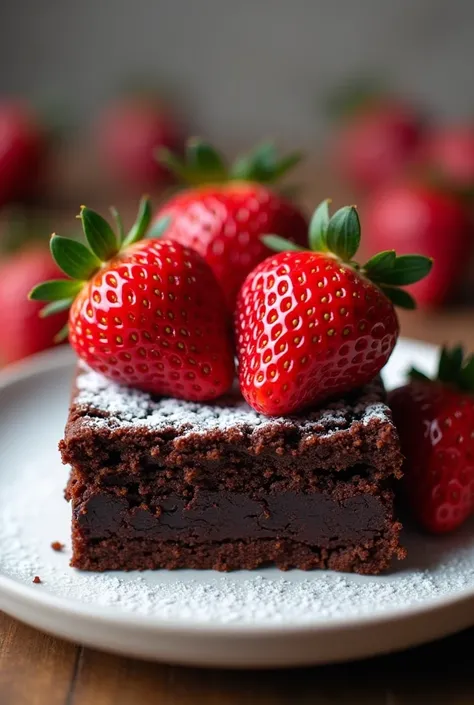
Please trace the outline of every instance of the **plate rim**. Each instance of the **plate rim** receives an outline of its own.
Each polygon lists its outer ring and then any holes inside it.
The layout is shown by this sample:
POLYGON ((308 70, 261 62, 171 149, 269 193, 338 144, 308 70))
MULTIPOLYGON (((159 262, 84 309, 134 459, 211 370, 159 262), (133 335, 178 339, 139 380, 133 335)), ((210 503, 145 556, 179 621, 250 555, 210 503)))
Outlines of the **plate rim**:
MULTIPOLYGON (((258 636, 280 634, 287 636, 306 635, 312 633, 333 633, 339 630, 388 626, 395 622, 424 616, 474 601, 474 584, 447 596, 436 597, 424 603, 418 603, 402 608, 393 608, 385 612, 347 617, 341 617, 299 624, 269 624, 192 622, 187 618, 178 620, 118 611, 112 606, 97 606, 41 591, 0 573, 0 601, 4 596, 14 602, 45 608, 56 617, 65 614, 102 624, 152 633, 157 631, 183 635, 191 633, 206 636, 258 636)), ((65 368, 74 364, 75 357, 71 348, 65 346, 40 353, 8 366, 0 372, 0 395, 5 388, 51 370, 65 368)), ((402 337, 398 340, 397 346, 409 346, 433 354, 438 346, 423 341, 402 337)))

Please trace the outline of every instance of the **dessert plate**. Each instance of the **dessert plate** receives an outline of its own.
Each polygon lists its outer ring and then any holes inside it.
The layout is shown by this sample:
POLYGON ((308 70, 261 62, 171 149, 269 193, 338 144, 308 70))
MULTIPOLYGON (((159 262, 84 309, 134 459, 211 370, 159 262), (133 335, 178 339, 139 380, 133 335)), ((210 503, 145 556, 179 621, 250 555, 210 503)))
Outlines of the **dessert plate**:
MULTIPOLYGON (((394 566, 391 573, 375 578, 323 572, 279 571, 271 568, 223 574, 206 571, 162 571, 138 573, 81 573, 69 567, 69 507, 62 497, 68 470, 61 465, 57 449, 66 417, 74 359, 67 347, 37 356, 0 374, 0 608, 17 618, 55 635, 102 649, 183 664, 230 667, 274 667, 303 665, 353 659, 400 649, 440 637, 474 624, 474 522, 449 537, 429 538, 408 530, 404 539, 410 558, 394 566), (66 544, 62 552, 52 551, 51 543, 57 541, 66 544), (42 582, 32 583, 36 575, 42 582)), ((434 365, 437 350, 425 344, 401 339, 384 373, 389 388, 403 381, 405 370, 413 363, 429 372, 434 365)))

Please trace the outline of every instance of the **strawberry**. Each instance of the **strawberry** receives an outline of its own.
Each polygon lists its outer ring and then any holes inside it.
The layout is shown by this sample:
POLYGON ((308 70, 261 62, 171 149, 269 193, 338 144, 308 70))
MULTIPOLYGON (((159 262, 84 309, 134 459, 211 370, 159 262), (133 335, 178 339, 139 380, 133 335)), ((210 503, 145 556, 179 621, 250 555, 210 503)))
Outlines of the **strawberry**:
POLYGON ((45 147, 45 136, 34 117, 26 107, 19 103, 5 101, 0 104, 0 206, 12 201, 22 200, 30 197, 37 187, 41 163, 45 147))
POLYGON ((70 280, 46 282, 35 287, 30 295, 32 299, 50 301, 43 314, 69 309, 69 336, 72 347, 91 368, 111 379, 157 395, 167 395, 198 401, 213 399, 228 390, 232 383, 234 371, 232 342, 226 308, 219 286, 206 262, 194 251, 168 240, 141 240, 152 218, 148 199, 143 198, 137 220, 126 236, 117 213, 118 238, 106 220, 90 209, 82 207, 80 217, 89 248, 79 242, 53 235, 51 241, 52 256, 70 280))
POLYGON ((434 131, 425 138, 419 159, 425 167, 453 187, 462 192, 467 191, 471 193, 474 186, 474 126, 466 125, 450 125, 434 131))
POLYGON ((312 250, 307 250, 274 236, 265 237, 267 245, 282 251, 268 258, 249 274, 238 296, 235 322, 240 386, 245 399, 256 410, 268 415, 290 414, 363 385, 376 376, 390 356, 398 336, 399 326, 393 303, 412 309, 415 300, 398 286, 418 280, 430 270, 431 260, 415 255, 397 257, 394 251, 381 252, 361 267, 352 260, 360 243, 360 226, 356 208, 344 207, 329 218, 328 202, 324 201, 316 210, 311 221, 309 239, 312 250))
POLYGON ((154 150, 161 148, 180 151, 184 140, 178 122, 169 109, 148 98, 128 97, 108 107, 101 116, 97 128, 97 138, 98 148, 105 167, 115 179, 138 190, 150 189, 162 185, 170 180, 170 171, 154 158, 154 150))
POLYGON ((424 306, 437 306, 449 299, 462 276, 472 239, 472 229, 467 212, 461 201, 452 194, 429 185, 409 181, 386 187, 374 192, 365 204, 363 215, 365 242, 369 254, 388 247, 395 247, 402 255, 415 250, 436 260, 436 266, 427 278, 413 286, 410 290, 416 297, 418 302, 424 306))
POLYGON ((63 312, 53 318, 43 319, 38 316, 42 306, 39 302, 32 302, 27 300, 28 293, 39 277, 49 278, 60 276, 60 271, 52 260, 47 249, 35 245, 11 255, 2 261, 0 268, 0 329, 4 333, 0 335, 0 364, 12 363, 54 345, 54 338, 58 328, 67 322, 67 314, 63 312))
POLYGON ((294 154, 282 159, 278 159, 273 146, 266 143, 250 154, 239 159, 230 170, 226 168, 220 155, 211 147, 200 140, 194 139, 188 142, 186 163, 181 162, 167 152, 161 154, 161 159, 181 178, 194 187, 177 194, 162 207, 155 216, 158 220, 165 216, 170 217, 170 225, 167 231, 167 237, 199 252, 211 267, 224 292, 230 311, 234 309, 237 293, 247 274, 271 252, 260 238, 269 231, 301 244, 306 241, 307 223, 301 212, 290 202, 269 187, 298 161, 298 155, 294 154))
POLYGON ((360 192, 368 191, 399 176, 415 160, 423 133, 423 124, 416 110, 411 106, 393 97, 364 95, 357 102, 353 101, 335 133, 332 145, 334 154, 332 160, 343 179, 360 192))
POLYGON ((432 380, 416 370, 411 371, 411 381, 406 385, 390 392, 389 401, 399 431, 403 452, 406 457, 403 483, 408 504, 420 526, 432 533, 445 533, 457 528, 474 512, 474 355, 464 359, 462 348, 458 346, 452 350, 444 349, 441 354, 437 379, 432 380))

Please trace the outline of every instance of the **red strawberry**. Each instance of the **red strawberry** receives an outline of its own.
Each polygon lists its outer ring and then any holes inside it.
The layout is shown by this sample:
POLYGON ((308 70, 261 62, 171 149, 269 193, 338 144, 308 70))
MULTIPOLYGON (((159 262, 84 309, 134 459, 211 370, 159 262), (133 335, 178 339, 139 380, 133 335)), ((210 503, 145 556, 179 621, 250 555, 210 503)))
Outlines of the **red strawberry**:
POLYGON ((46 311, 69 308, 69 335, 72 347, 89 366, 116 381, 159 395, 167 395, 198 401, 217 398, 231 386, 234 372, 232 339, 225 305, 218 285, 209 267, 196 252, 171 241, 141 240, 149 224, 151 213, 148 200, 144 199, 136 222, 127 236, 123 235, 119 219, 119 241, 109 224, 98 214, 83 206, 80 216, 90 250, 81 243, 53 235, 50 248, 56 262, 71 279, 59 282, 53 281, 38 285, 31 293, 33 299, 52 301, 46 311))
POLYGON ((229 172, 226 168, 219 154, 207 144, 195 139, 188 142, 187 151, 187 163, 183 164, 168 154, 163 155, 163 160, 180 176, 192 184, 202 184, 176 195, 161 208, 156 215, 156 220, 168 215, 171 221, 166 236, 196 250, 203 256, 211 267, 224 292, 229 308, 233 311, 238 291, 247 274, 271 252, 260 239, 262 235, 269 232, 277 234, 300 244, 306 241, 307 223, 303 215, 295 206, 265 184, 271 184, 297 162, 298 158, 295 154, 279 160, 272 145, 265 144, 253 153, 238 160, 229 172))
POLYGON ((462 349, 458 347, 451 351, 443 350, 440 360, 438 378, 433 381, 413 369, 410 383, 390 393, 389 400, 399 432, 403 451, 406 457, 404 480, 406 496, 414 516, 423 528, 434 533, 443 533, 453 530, 465 521, 474 511, 474 355, 464 361, 462 349))
POLYGON ((240 385, 246 401, 258 411, 270 415, 289 414, 365 384, 377 374, 388 360, 398 337, 399 327, 393 303, 410 308, 414 306, 414 300, 397 285, 414 282, 427 273, 432 265, 429 259, 416 255, 397 257, 394 251, 381 252, 361 268, 352 261, 360 243, 360 227, 356 209, 352 207, 342 208, 329 218, 327 200, 316 209, 310 228, 310 245, 314 251, 305 250, 272 235, 265 240, 276 249, 290 250, 270 257, 258 266, 247 278, 239 294, 235 321, 240 385))
POLYGON ((441 128, 426 136, 421 152, 420 159, 425 167, 444 180, 453 187, 462 191, 467 190, 471 193, 474 186, 474 126, 466 125, 455 125, 441 128))
POLYGON ((14 102, 2 102, 0 106, 0 206, 12 201, 20 200, 30 197, 37 186, 41 162, 45 146, 45 136, 33 116, 25 106, 14 102))
POLYGON ((170 110, 150 100, 128 98, 109 107, 101 117, 97 130, 98 147, 105 167, 114 178, 138 190, 151 189, 170 180, 170 171, 155 160, 154 153, 156 149, 164 148, 181 151, 183 142, 183 137, 176 117, 171 114, 170 110))
POLYGON ((422 136, 422 125, 419 117, 411 107, 394 101, 382 101, 368 104, 365 108, 346 118, 336 133, 333 145, 334 153, 333 159, 341 176, 358 191, 370 190, 399 176, 415 158, 422 136))
POLYGON ((467 261, 472 239, 472 230, 467 213, 461 202, 453 195, 423 184, 407 182, 382 189, 374 193, 366 203, 363 213, 364 230, 367 252, 371 254, 387 247, 393 247, 403 254, 416 250, 436 260, 436 266, 427 278, 413 286, 410 290, 422 306, 436 306, 447 300, 457 285, 467 261))
POLYGON ((19 252, 6 258, 0 266, 0 346, 0 364, 9 364, 54 345, 54 338, 58 328, 66 323, 67 314, 63 313, 53 318, 43 319, 38 316, 42 306, 39 302, 28 301, 27 296, 33 285, 41 278, 59 277, 60 271, 52 260, 48 251, 36 246, 19 252))

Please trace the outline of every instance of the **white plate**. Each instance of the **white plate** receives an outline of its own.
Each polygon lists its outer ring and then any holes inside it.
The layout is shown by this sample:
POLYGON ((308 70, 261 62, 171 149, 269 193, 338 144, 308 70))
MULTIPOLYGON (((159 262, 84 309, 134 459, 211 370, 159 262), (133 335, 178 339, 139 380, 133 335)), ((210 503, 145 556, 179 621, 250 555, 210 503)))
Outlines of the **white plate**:
MULTIPOLYGON (((226 575, 205 571, 87 574, 69 568, 69 508, 62 495, 68 471, 61 464, 57 450, 67 412, 69 389, 74 360, 66 348, 39 356, 0 374, 0 607, 13 616, 56 635, 93 646, 137 656, 188 664, 241 667, 293 666, 357 658, 419 644, 474 624, 474 524, 449 537, 428 539, 414 533, 406 538, 410 558, 396 565, 391 574, 379 577, 362 577, 323 572, 280 572, 275 569, 238 572, 226 575), (56 539, 67 544, 64 552, 56 553, 49 546, 56 539), (36 574, 43 583, 31 583, 36 574)), ((398 346, 385 372, 390 387, 403 379, 404 370, 414 361, 428 371, 434 365, 435 348, 404 340, 398 346)))

